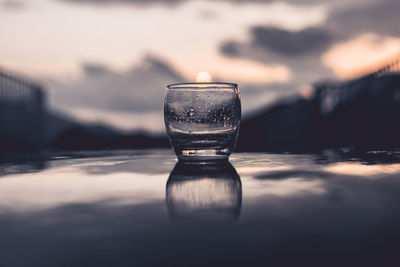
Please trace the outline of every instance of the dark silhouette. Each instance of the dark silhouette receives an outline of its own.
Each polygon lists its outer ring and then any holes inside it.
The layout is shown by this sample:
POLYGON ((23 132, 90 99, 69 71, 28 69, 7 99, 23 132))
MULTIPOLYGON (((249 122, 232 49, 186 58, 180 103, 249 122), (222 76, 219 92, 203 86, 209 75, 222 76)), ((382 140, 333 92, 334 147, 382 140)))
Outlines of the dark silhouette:
POLYGON ((31 82, 25 79, 10 75, 0 70, 0 152, 15 151, 34 150, 40 148, 43 142, 43 130, 44 96, 42 88, 38 85, 31 82))
POLYGON ((155 137, 150 136, 144 133, 122 134, 103 126, 94 126, 90 127, 86 126, 75 126, 62 131, 51 144, 51 148, 58 150, 91 150, 114 149, 142 149, 153 148, 168 147, 169 143, 167 138, 163 136, 155 137))
POLYGON ((394 149, 400 147, 400 92, 400 75, 396 73, 384 74, 375 73, 354 80, 337 83, 331 82, 319 83, 314 86, 314 96, 310 99, 300 99, 290 103, 280 103, 243 122, 239 134, 238 151, 316 151, 328 148, 352 147, 360 150, 379 149, 394 149))
POLYGON ((55 112, 47 110, 45 104, 45 93, 43 88, 39 85, 19 75, 11 74, 0 70, 0 153, 19 152, 32 152, 51 149, 52 150, 86 150, 144 148, 168 147, 168 139, 164 136, 152 136, 145 133, 138 132, 127 134, 123 134, 118 131, 102 125, 86 125, 75 121, 55 112))

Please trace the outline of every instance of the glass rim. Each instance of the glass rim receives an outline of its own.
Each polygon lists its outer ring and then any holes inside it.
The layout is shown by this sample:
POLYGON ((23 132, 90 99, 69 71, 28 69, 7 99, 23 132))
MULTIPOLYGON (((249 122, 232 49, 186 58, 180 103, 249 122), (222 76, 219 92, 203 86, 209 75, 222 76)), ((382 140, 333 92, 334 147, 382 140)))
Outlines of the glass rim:
POLYGON ((201 89, 208 88, 222 88, 220 89, 229 88, 236 88, 239 86, 235 83, 221 82, 202 82, 198 83, 194 82, 185 82, 183 83, 176 83, 167 85, 167 88, 170 89, 189 88, 203 88, 201 89))

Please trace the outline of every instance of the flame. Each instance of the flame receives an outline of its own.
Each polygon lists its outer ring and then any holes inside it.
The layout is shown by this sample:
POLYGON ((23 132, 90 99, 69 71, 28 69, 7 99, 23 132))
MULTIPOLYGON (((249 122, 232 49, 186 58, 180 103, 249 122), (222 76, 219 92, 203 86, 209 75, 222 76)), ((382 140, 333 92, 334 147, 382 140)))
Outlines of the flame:
POLYGON ((202 83, 211 82, 211 75, 207 72, 202 72, 198 73, 198 74, 196 78, 196 82, 198 83, 202 83))

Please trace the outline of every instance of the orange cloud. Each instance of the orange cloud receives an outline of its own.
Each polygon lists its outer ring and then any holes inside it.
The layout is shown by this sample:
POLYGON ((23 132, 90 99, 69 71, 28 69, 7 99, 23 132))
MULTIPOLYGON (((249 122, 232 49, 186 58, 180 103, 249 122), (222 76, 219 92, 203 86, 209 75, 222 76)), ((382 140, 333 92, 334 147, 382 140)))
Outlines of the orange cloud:
POLYGON ((331 49, 323 55, 322 59, 325 65, 331 68, 338 77, 345 78, 350 78, 373 71, 375 67, 378 67, 386 61, 392 59, 390 58, 399 54, 400 50, 400 38, 389 37, 387 38, 381 38, 374 34, 363 34, 351 40, 337 44, 331 47, 331 49))
POLYGON ((216 55, 208 60, 205 56, 202 61, 193 61, 189 63, 186 62, 184 67, 178 63, 177 66, 181 73, 191 81, 199 71, 206 71, 210 73, 212 77, 218 78, 224 81, 254 83, 283 83, 289 81, 291 77, 291 72, 289 68, 283 65, 267 65, 245 59, 233 58, 226 58, 219 55, 216 55))

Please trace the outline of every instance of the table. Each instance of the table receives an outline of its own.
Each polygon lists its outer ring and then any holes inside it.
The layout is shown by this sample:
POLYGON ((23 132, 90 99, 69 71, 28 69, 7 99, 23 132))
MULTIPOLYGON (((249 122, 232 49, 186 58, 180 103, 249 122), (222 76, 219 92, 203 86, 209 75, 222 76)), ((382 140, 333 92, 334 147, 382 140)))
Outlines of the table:
POLYGON ((108 151, 35 155, 25 159, 4 159, 0 164, 0 266, 340 266, 388 266, 398 261, 400 213, 400 161, 398 152, 373 151, 361 154, 345 151, 328 151, 312 154, 233 153, 229 163, 222 164, 190 165, 178 164, 175 155, 169 150, 139 150, 135 151, 108 151))

